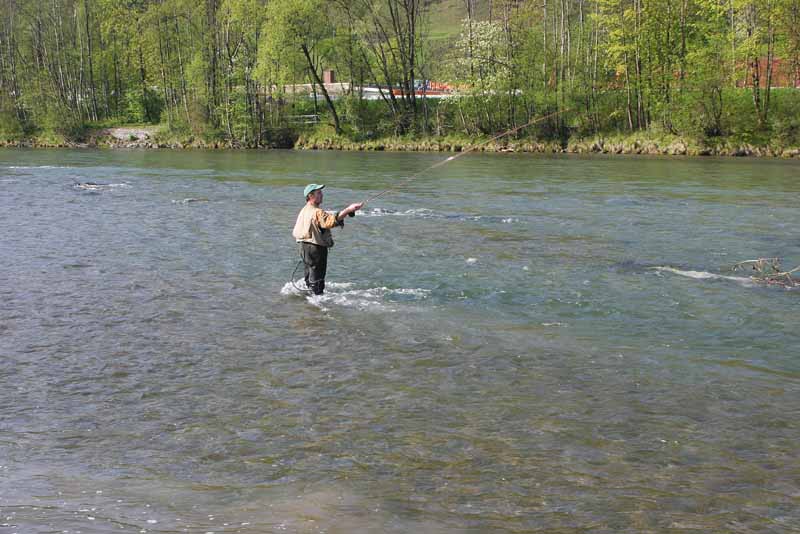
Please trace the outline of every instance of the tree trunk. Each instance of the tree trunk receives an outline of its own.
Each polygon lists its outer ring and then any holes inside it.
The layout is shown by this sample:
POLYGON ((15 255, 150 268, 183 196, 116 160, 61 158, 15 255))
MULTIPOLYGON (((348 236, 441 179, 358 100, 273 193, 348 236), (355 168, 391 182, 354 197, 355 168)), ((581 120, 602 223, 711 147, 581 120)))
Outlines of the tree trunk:
POLYGON ((309 71, 312 75, 315 82, 320 88, 328 107, 331 112, 334 122, 334 127, 337 134, 341 134, 341 128, 338 114, 326 88, 325 85, 319 76, 307 46, 303 42, 301 49, 307 61, 309 71))
POLYGON ((217 126, 218 122, 216 114, 219 104, 217 72, 218 74, 218 62, 219 52, 218 48, 216 12, 217 8, 217 0, 206 0, 206 57, 208 62, 206 76, 207 96, 207 115, 210 122, 213 126, 217 126))
POLYGON ((146 76, 143 54, 141 43, 139 43, 138 47, 139 67, 141 94, 141 103, 144 115, 143 118, 146 122, 150 118, 149 115, 150 115, 148 107, 147 99, 146 76))
POLYGON ((95 84, 94 80, 93 59, 92 34, 90 20, 90 0, 84 0, 85 22, 85 26, 87 37, 87 55, 89 75, 89 86, 92 108, 92 116, 95 121, 98 119, 98 113, 95 84))
POLYGON ((163 43, 161 27, 161 19, 156 20, 157 27, 158 45, 160 64, 160 70, 162 82, 162 93, 167 110, 167 125, 171 130, 172 118, 172 111, 173 109, 169 98, 167 77, 166 73, 164 44, 163 43))
POLYGON ((765 0, 765 7, 767 11, 766 15, 767 19, 767 37, 766 80, 764 92, 764 102, 761 122, 765 125, 767 124, 770 105, 772 80, 773 74, 773 66, 775 42, 775 38, 773 18, 773 7, 772 0, 765 0))

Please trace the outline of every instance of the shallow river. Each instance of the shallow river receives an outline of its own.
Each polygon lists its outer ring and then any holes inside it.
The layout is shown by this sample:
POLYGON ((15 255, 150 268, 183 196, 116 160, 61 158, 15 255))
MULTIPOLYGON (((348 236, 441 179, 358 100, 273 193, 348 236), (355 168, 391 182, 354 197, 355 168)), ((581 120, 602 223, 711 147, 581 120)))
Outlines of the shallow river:
POLYGON ((0 533, 212 532, 217 533, 591 532, 595 533, 800 532, 800 291, 756 285, 730 267, 741 260, 779 256, 787 269, 800 264, 800 166, 797 161, 465 155, 379 198, 334 233, 326 296, 309 299, 288 283, 299 258, 290 234, 306 182, 326 182, 324 207, 335 209, 378 193, 447 156, 429 154, 269 152, 3 150, 0 158, 0 533))

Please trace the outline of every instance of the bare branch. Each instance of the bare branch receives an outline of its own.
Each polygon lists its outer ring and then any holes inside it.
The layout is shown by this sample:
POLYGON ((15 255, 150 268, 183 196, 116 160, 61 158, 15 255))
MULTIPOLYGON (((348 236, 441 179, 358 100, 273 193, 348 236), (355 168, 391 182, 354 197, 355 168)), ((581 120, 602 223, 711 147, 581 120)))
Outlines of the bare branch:
POLYGON ((755 282, 770 285, 778 285, 789 288, 800 287, 800 280, 795 279, 792 275, 800 270, 800 265, 788 271, 783 271, 780 265, 779 258, 757 258, 759 259, 747 260, 736 263, 732 268, 733 271, 748 269, 756 272, 749 277, 755 282))

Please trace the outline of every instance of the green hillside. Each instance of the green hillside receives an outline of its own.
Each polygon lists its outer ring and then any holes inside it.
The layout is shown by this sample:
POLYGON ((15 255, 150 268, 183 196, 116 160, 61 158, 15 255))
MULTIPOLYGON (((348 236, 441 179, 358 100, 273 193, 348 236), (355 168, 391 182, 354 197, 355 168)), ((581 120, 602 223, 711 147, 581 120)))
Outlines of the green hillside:
MULTIPOLYGON (((430 0, 426 5, 425 30, 429 38, 433 40, 447 40, 458 36, 461 30, 463 20, 467 18, 467 11, 465 0, 430 0)), ((484 20, 489 17, 491 0, 473 0, 475 8, 475 19, 484 20)))

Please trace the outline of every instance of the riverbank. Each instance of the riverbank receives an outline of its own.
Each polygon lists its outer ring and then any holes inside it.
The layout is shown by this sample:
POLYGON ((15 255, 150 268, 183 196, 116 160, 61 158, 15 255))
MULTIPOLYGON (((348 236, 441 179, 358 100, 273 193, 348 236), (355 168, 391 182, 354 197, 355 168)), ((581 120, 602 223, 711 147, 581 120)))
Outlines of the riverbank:
POLYGON ((501 140, 489 142, 461 140, 438 139, 415 140, 393 139, 363 142, 354 142, 337 138, 309 139, 300 138, 293 148, 303 150, 389 151, 409 151, 458 152, 472 150, 494 153, 536 153, 658 155, 691 156, 765 157, 800 158, 800 147, 786 147, 771 145, 758 145, 728 141, 715 144, 703 144, 677 137, 665 140, 657 140, 639 136, 627 136, 625 137, 602 137, 569 140, 564 147, 561 143, 550 141, 520 140, 501 140))
POLYGON ((600 136, 570 139, 565 145, 557 141, 502 139, 494 141, 454 137, 414 139, 397 137, 363 141, 355 141, 343 136, 329 135, 302 135, 274 146, 251 146, 229 141, 189 138, 178 140, 165 137, 156 126, 120 127, 89 130, 81 140, 48 137, 22 140, 0 140, 0 147, 150 149, 210 149, 214 150, 287 148, 305 150, 428 152, 460 152, 470 150, 492 153, 515 153, 649 155, 796 158, 800 158, 800 147, 783 145, 778 143, 756 143, 726 138, 716 141, 687 139, 682 137, 666 135, 657 136, 642 132, 632 135, 600 136))

